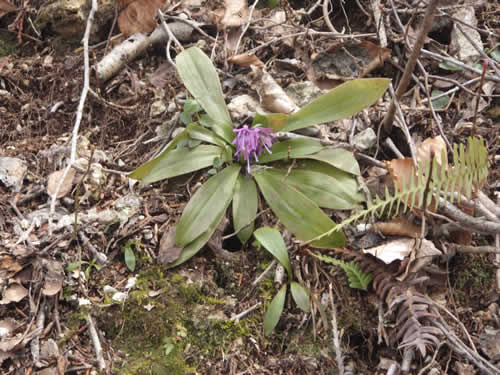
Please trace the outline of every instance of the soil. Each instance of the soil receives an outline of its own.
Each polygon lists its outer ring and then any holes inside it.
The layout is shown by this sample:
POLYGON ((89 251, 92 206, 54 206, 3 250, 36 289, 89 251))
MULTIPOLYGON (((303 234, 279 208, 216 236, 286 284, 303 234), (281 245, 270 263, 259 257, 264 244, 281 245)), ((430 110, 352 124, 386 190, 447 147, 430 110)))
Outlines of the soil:
MULTIPOLYGON (((18 341, 16 345, 3 336, 0 351, 1 374, 9 374, 339 374, 339 369, 333 339, 338 332, 346 372, 364 374, 387 373, 390 365, 401 365, 405 350, 392 340, 384 341, 379 332, 398 328, 393 316, 379 317, 387 311, 373 287, 367 291, 349 288, 347 277, 340 268, 318 261, 292 241, 287 241, 293 268, 313 297, 313 313, 303 313, 288 296, 279 323, 271 335, 263 335, 263 314, 280 287, 271 273, 254 286, 254 282, 274 260, 268 253, 251 241, 244 247, 237 241, 222 243, 234 256, 229 261, 208 246, 187 262, 169 269, 160 258, 161 241, 179 218, 193 191, 209 177, 206 171, 144 186, 131 184, 126 174, 152 158, 165 146, 166 138, 147 143, 171 125, 179 126, 184 86, 166 61, 164 48, 154 48, 125 66, 115 78, 99 85, 92 76, 90 85, 96 93, 86 98, 80 130, 79 154, 106 168, 100 175, 93 169, 77 171, 79 181, 65 197, 59 200, 57 212, 84 215, 115 210, 124 197, 138 197, 139 206, 130 205, 126 220, 90 220, 79 228, 51 231, 46 221, 34 222, 34 214, 48 209, 51 200, 47 192, 48 175, 63 168, 69 156, 72 133, 83 84, 83 52, 50 35, 40 38, 27 27, 20 40, 6 28, 16 19, 16 12, 0 16, 0 156, 23 159, 29 167, 19 193, 0 183, 0 276, 4 299, 7 287, 16 281, 28 292, 22 299, 0 305, 2 328, 8 321, 16 326, 10 335, 18 341), (100 370, 90 332, 95 325, 106 368, 100 370), (159 100, 169 109, 153 117, 153 103, 159 100), (51 270, 59 275, 54 292, 48 292, 51 270), (161 66, 166 67, 160 85, 151 79, 161 66), (237 321, 230 318, 251 308, 255 308, 237 321), (338 325, 337 333, 330 325, 334 315, 338 325), (106 262, 99 262, 95 253, 105 254, 106 262)), ((499 299, 495 276, 499 266, 494 254, 460 254, 436 259, 433 264, 446 276, 427 292, 459 319, 442 314, 457 336, 468 344, 468 334, 481 355, 494 364, 497 359, 481 345, 488 331, 500 331, 499 299)), ((307 80, 305 59, 297 66, 278 63, 329 49, 329 40, 296 38, 293 48, 284 41, 274 43, 256 52, 282 87, 307 80)), ((484 137, 491 168, 483 191, 494 200, 499 188, 499 86, 490 90, 478 114, 476 135, 484 137)), ((478 374, 468 358, 444 343, 439 349, 429 347, 424 358, 417 353, 408 373, 417 374, 427 365, 426 372, 436 374, 478 374)), ((460 125, 463 113, 471 110, 471 95, 459 89, 446 110, 439 112, 445 134, 451 143, 466 143, 472 128, 460 125)), ((226 62, 223 41, 216 46, 214 62, 220 70, 227 101, 242 93, 258 98, 249 81, 241 79, 251 70, 226 62)), ((427 107, 412 105, 410 95, 404 98, 406 118, 413 138, 418 141, 440 134, 427 107)), ((300 27, 329 31, 321 19, 321 6, 299 21, 291 16, 301 8, 310 9, 316 2, 285 2, 287 34, 300 27)), ((371 33, 377 30, 354 2, 346 2, 349 25, 342 12, 333 12, 336 27, 371 33)), ((476 8, 479 27, 500 34, 499 6, 491 3, 476 8)), ((268 41, 261 29, 251 27, 244 39, 246 51, 268 41)), ((398 78, 400 72, 387 61, 367 76, 398 78)), ((495 236, 472 233, 471 245, 495 245, 495 236)), ((375 129, 387 107, 381 101, 368 115, 375 129)), ((427 70, 434 75, 450 75, 435 62, 421 58, 427 70)), ((92 66, 104 57, 104 45, 89 49, 92 66)), ((404 50, 402 39, 393 38, 388 42, 394 56, 404 50)), ((382 148, 376 159, 389 160, 394 157, 389 149, 382 148)), ((407 149, 406 140, 395 133, 393 139, 403 151, 407 149)), ((371 166, 360 159, 362 174, 368 181, 371 166)), ((276 220, 269 211, 259 221, 276 224, 276 220)), ((210 56, 214 41, 206 39, 203 50, 210 56)), ((499 40, 483 35, 485 47, 499 40)), ((339 141, 348 141, 348 132, 338 132, 339 141)), ((463 82, 466 74, 458 71, 454 78, 463 82)), ((348 217, 349 213, 331 213, 337 219, 348 217)), ((206 32, 215 37, 216 29, 212 23, 206 32)), ((207 19, 192 11, 193 17, 209 24, 207 19)), ((263 7, 260 14, 269 17, 272 11, 263 7)), ((364 9, 369 9, 368 1, 359 1, 364 9)), ((352 249, 357 239, 348 238, 352 249)), ((224 234, 234 232, 230 224, 224 234)), ((441 239, 433 238, 439 249, 441 239)), ((374 147, 366 153, 376 155, 374 147)))

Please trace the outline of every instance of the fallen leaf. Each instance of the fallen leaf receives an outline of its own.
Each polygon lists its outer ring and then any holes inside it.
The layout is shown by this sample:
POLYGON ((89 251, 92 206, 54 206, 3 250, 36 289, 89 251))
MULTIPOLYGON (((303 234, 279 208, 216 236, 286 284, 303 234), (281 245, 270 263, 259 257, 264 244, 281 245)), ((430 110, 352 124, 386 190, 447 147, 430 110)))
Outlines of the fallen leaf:
POLYGON ((150 33, 157 25, 155 18, 158 9, 162 7, 165 3, 165 0, 121 0, 119 3, 121 10, 117 21, 119 29, 126 37, 137 33, 150 33))
POLYGON ((445 142, 441 136, 437 136, 433 138, 428 138, 421 143, 417 147, 417 152, 416 156, 418 162, 431 161, 433 154, 436 159, 439 165, 447 167, 447 148, 445 142), (444 162, 442 159, 444 152, 444 162))
POLYGON ((282 113, 287 114, 295 112, 298 108, 296 104, 288 96, 282 88, 266 70, 261 67, 253 66, 252 64, 253 79, 252 81, 258 94, 260 99, 260 103, 266 111, 273 113, 282 113))
MULTIPOLYGON (((58 199, 63 197, 71 191, 76 171, 74 168, 70 168, 63 181, 56 197, 58 199)), ((47 189, 48 194, 52 197, 55 193, 58 185, 64 174, 64 170, 60 170, 54 172, 50 174, 48 178, 47 189)))
POLYGON ((178 259, 182 251, 182 247, 175 246, 176 229, 175 225, 169 227, 168 232, 164 233, 160 241, 159 248, 158 257, 157 259, 159 264, 167 265, 173 262, 178 259))
POLYGON ((238 65, 247 67, 252 65, 260 68, 264 68, 266 66, 265 65, 257 56, 244 53, 243 54, 235 55, 236 56, 232 56, 227 60, 238 65))
POLYGON ((9 285, 5 290, 3 294, 3 298, 0 302, 0 304, 8 304, 12 302, 18 302, 20 301, 28 295, 28 290, 21 285, 16 283, 9 285))
POLYGON ((414 224, 405 218, 397 218, 387 222, 379 222, 375 224, 377 229, 384 235, 397 236, 403 236, 413 238, 419 238, 421 234, 421 227, 414 224))

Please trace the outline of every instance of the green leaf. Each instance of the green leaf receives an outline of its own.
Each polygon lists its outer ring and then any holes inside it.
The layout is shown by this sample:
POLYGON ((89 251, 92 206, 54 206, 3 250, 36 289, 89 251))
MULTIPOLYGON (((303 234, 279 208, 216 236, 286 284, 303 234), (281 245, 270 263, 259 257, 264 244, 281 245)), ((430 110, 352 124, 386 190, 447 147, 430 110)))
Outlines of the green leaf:
POLYGON ((288 185, 296 189, 316 203, 319 207, 335 209, 351 209, 365 200, 364 195, 358 191, 359 186, 356 179, 350 174, 333 167, 327 164, 313 160, 302 160, 298 164, 296 169, 292 169, 287 177, 287 170, 277 169, 268 170, 269 173, 274 175, 288 185))
POLYGON ((500 48, 497 48, 493 50, 490 55, 491 55, 492 58, 498 62, 500 62, 500 48))
POLYGON ((134 252, 129 244, 123 248, 124 254, 125 263, 130 271, 133 272, 135 271, 136 263, 136 258, 134 252))
POLYGON ((309 295, 309 293, 305 287, 298 283, 294 281, 292 281, 290 285, 291 287, 291 293, 293 298, 295 302, 302 311, 306 312, 306 313, 311 311, 311 305, 309 295))
POLYGON ((245 244, 251 236, 254 230, 254 219, 257 213, 258 205, 258 198, 257 189, 254 180, 249 176, 245 176, 239 174, 235 187, 232 205, 233 221, 234 230, 239 231, 237 235, 241 242, 245 244), (240 229, 249 223, 251 223, 245 229, 240 229))
POLYGON ((279 132, 285 127, 288 122, 290 115, 286 114, 277 113, 273 113, 264 115, 257 112, 252 123, 252 127, 259 125, 265 128, 272 128, 275 132, 279 132))
POLYGON ((322 123, 343 119, 353 115, 375 103, 383 94, 389 85, 391 79, 379 78, 370 78, 368 79, 359 79, 350 81, 338 86, 327 93, 316 99, 289 117, 288 123, 283 129, 283 131, 291 131, 322 123))
POLYGON ((155 158, 145 163, 129 174, 128 177, 138 180, 142 180, 146 176, 148 176, 153 169, 169 152, 173 150, 180 144, 184 142, 188 139, 187 131, 185 129, 173 139, 161 153, 155 158))
POLYGON ((219 146, 224 147, 228 144, 224 140, 218 136, 213 132, 195 123, 191 123, 186 129, 189 138, 213 144, 219 146))
POLYGON ((352 152, 344 149, 340 148, 325 147, 320 151, 316 153, 303 156, 299 156, 296 158, 303 158, 312 159, 324 162, 346 172, 356 175, 360 175, 359 165, 352 152))
POLYGON ((220 136, 230 143, 234 138, 232 123, 230 116, 225 103, 223 94, 218 75, 210 59, 197 47, 192 47, 180 53, 176 58, 176 65, 178 73, 186 87, 196 100, 203 108, 208 115, 214 122, 213 128, 216 134, 220 136))
POLYGON ((283 310, 285 301, 287 285, 285 283, 279 291, 275 296, 271 302, 268 309, 265 314, 264 321, 264 331, 265 335, 269 335, 274 329, 278 323, 280 319, 281 314, 283 310))
POLYGON ((75 261, 77 262, 70 263, 67 267, 66 269, 68 273, 70 273, 77 269, 81 268, 81 265, 89 262, 81 261, 75 261))
POLYGON ((219 216, 221 211, 225 211, 232 199, 234 187, 241 166, 234 164, 227 167, 216 175, 210 178, 195 194, 188 203, 185 208, 177 226, 176 237, 176 246, 186 246, 210 228, 219 216))
POLYGON ((267 163, 278 160, 290 158, 305 157, 306 155, 313 154, 323 149, 323 147, 320 142, 309 138, 295 138, 273 144, 271 149, 272 153, 270 154, 265 152, 259 156, 259 163, 267 163))
POLYGON ((316 254, 312 254, 317 258, 324 262, 333 264, 342 268, 346 274, 348 278, 349 286, 354 289, 358 289, 367 290, 368 286, 371 281, 373 277, 371 274, 367 274, 362 271, 360 267, 359 263, 354 261, 348 262, 324 255, 316 254))
POLYGON ((444 61, 439 64, 439 66, 440 68, 445 70, 452 71, 461 71, 465 69, 450 62, 444 61))
POLYGON ((129 177, 140 180, 144 183, 151 183, 195 171, 204 168, 212 166, 215 158, 220 157, 223 151, 222 147, 207 145, 201 145, 193 149, 182 147, 174 150, 166 150, 156 158, 144 164, 131 173, 129 177))
MULTIPOLYGON (((313 201, 295 189, 289 186, 271 173, 266 170, 259 170, 254 177, 266 201, 274 213, 291 233, 292 232, 299 240, 308 241, 319 236, 333 228, 335 224, 313 201)), ((333 233, 321 239, 311 243, 312 246, 321 247, 338 247, 344 245, 344 237, 342 232, 334 231, 333 233)))
POLYGON ((431 94, 431 98, 434 110, 435 109, 441 109, 446 108, 449 102, 450 98, 448 95, 441 97, 437 99, 433 99, 434 96, 438 96, 444 92, 440 90, 432 90, 431 94))
POLYGON ((258 229, 254 232, 254 236, 266 250, 270 252, 283 266, 287 270, 290 281, 293 278, 291 264, 290 262, 287 249, 284 241, 279 231, 275 229, 268 227, 263 227, 258 229))
POLYGON ((191 116, 196 113, 200 112, 202 109, 202 108, 199 103, 196 100, 188 99, 184 102, 183 110, 183 114, 184 113, 189 116, 191 116))
POLYGON ((198 253, 208 241, 211 237, 215 231, 217 227, 223 218, 225 214, 225 209, 220 212, 216 218, 209 227, 207 231, 206 231, 193 241, 183 248, 179 257, 172 263, 168 265, 168 268, 172 268, 177 266, 185 262, 198 253))

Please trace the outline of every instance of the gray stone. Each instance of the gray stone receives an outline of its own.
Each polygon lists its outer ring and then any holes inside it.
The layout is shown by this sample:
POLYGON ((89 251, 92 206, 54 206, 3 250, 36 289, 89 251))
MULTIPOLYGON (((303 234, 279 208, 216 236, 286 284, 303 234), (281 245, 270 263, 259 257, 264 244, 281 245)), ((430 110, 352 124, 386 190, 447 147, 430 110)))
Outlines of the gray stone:
POLYGON ((22 160, 17 158, 7 157, 0 157, 0 181, 8 188, 12 188, 15 192, 19 192, 22 186, 23 182, 25 176, 27 171, 27 167, 26 163, 22 160))
POLYGON ((367 128, 354 136, 352 142, 353 146, 360 151, 365 151, 369 149, 375 145, 377 140, 377 136, 375 132, 372 128, 367 128))

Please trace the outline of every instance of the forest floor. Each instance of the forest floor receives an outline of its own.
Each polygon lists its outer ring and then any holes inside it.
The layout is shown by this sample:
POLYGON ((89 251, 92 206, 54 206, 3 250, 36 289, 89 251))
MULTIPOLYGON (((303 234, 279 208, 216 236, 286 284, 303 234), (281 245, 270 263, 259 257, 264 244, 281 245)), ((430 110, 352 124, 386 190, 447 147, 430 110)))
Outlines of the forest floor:
MULTIPOLYGON (((78 38, 70 41, 56 25, 32 26, 48 2, 0 1, 0 291, 0 373, 5 374, 185 374, 453 374, 500 373, 500 298, 496 275, 500 266, 498 253, 449 252, 449 243, 458 242, 477 248, 499 246, 499 235, 461 231, 455 240, 436 235, 440 220, 430 220, 427 238, 443 253, 432 260, 436 279, 422 294, 442 307, 431 319, 442 319, 454 336, 438 335, 439 345, 425 344, 427 353, 403 348, 393 334, 404 330, 373 287, 365 291, 350 288, 342 269, 320 262, 287 236, 287 244, 294 271, 312 295, 312 313, 303 313, 288 298, 279 323, 270 336, 263 333, 263 314, 280 285, 274 283, 274 269, 260 277, 274 259, 251 240, 244 247, 233 236, 222 243, 233 255, 229 261, 208 246, 179 267, 168 268, 164 243, 194 191, 208 178, 207 170, 147 185, 133 184, 126 174, 158 154, 180 126, 186 90, 165 56, 165 44, 153 46, 121 68, 113 78, 97 83, 93 69, 90 75, 90 89, 82 111, 77 153, 85 162, 51 208, 51 192, 70 158, 72 136, 83 86, 84 60, 80 45, 85 23, 78 38), (461 351, 454 337, 465 345, 461 351)), ((263 0, 254 9, 244 1, 183 1, 164 4, 167 17, 183 14, 202 29, 181 41, 185 48, 197 44, 216 64, 233 120, 246 121, 255 111, 254 101, 265 108, 267 104, 250 66, 237 65, 227 58, 248 51, 264 63, 266 70, 300 107, 314 98, 319 87, 326 90, 358 77, 388 77, 396 89, 411 51, 404 37, 414 40, 421 26, 425 8, 419 8, 420 2, 386 1, 372 9, 372 1, 329 1, 283 1, 273 9, 263 0)), ((495 203, 499 197, 500 153, 500 6, 494 1, 463 1, 442 3, 424 46, 425 50, 459 59, 468 67, 460 68, 421 52, 413 80, 400 101, 410 136, 415 144, 442 134, 450 144, 467 144, 469 136, 482 137, 488 151, 489 175, 481 191, 495 203), (478 31, 480 50, 490 58, 484 83, 479 78, 484 57, 457 41, 457 22, 470 33, 478 31), (433 113, 425 98, 457 88, 434 102, 433 113)), ((376 134, 392 99, 389 90, 375 105, 353 117, 319 126, 315 136, 384 162, 395 158, 394 150, 381 141, 366 146, 355 141, 356 135, 372 127, 376 134)), ((106 43, 113 22, 109 19, 91 34, 90 64, 92 68, 123 39, 115 38, 108 49, 106 43)), ((391 180, 384 166, 360 157, 361 182, 377 193, 391 180)), ((357 236, 355 227, 345 229, 348 249, 355 250, 388 242, 391 236, 357 236)), ((404 155, 409 156, 409 141, 396 126, 389 137, 404 155)), ((330 211, 330 215, 336 223, 349 216, 351 211, 330 211)), ((258 220, 277 223, 270 210, 258 220)), ((408 212, 401 215, 420 226, 421 220, 408 212)), ((387 273, 409 263, 399 262, 387 268, 387 273)), ((136 0, 145 9, 152 2, 136 0)), ((132 27, 122 20, 120 28, 132 27)), ((175 58, 174 42, 170 54, 175 58)))

